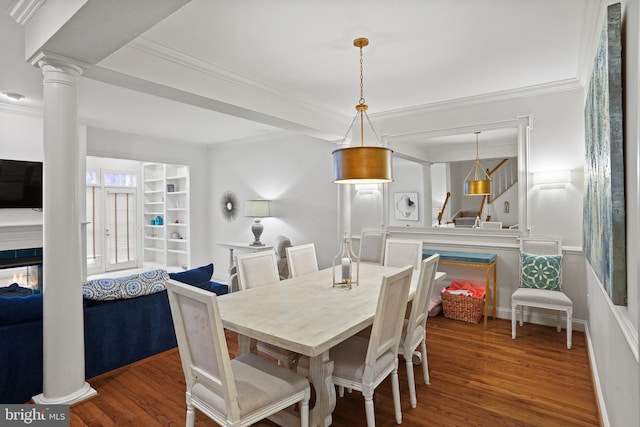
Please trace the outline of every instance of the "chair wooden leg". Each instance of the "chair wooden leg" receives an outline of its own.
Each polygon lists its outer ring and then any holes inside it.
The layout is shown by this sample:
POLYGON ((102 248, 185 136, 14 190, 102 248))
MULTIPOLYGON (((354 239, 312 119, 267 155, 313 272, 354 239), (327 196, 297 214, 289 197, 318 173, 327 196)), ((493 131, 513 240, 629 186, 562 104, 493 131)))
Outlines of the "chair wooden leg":
POLYGON ((417 401, 415 387, 415 381, 413 368, 413 364, 411 360, 405 360, 406 367, 407 373, 407 380, 409 389, 410 399, 410 403, 412 408, 416 408, 417 404, 417 401))
POLYGON ((567 326, 566 330, 567 334, 567 349, 571 349, 572 345, 572 309, 568 309, 567 312, 567 326))
POLYGON ((524 321, 524 305, 521 305, 520 308, 520 325, 522 328, 524 321))
POLYGON ((308 427, 309 425, 309 401, 310 400, 306 399, 301 402, 300 407, 300 411, 301 427, 308 427))
POLYGON ((512 339, 516 339, 516 335, 517 311, 517 304, 512 304, 512 339))
POLYGON ((421 344, 421 351, 423 362, 423 375, 424 383, 426 384, 430 384, 430 380, 428 363, 427 354, 426 343, 423 341, 421 344))
POLYGON ((192 404, 188 403, 187 402, 186 422, 186 427, 193 427, 195 423, 195 410, 192 404))
MULTIPOLYGON (((396 423, 401 425, 402 421, 402 417, 400 397, 399 384, 397 366, 392 373, 391 377, 392 387, 392 392, 394 404, 396 423)), ((373 402, 372 407, 373 409, 373 402)))
POLYGON ((556 313, 557 315, 557 332, 560 333, 561 331, 561 311, 558 310, 556 313))
POLYGON ((367 427, 375 427, 375 416, 373 398, 373 394, 366 394, 362 393, 365 401, 365 408, 367 427))

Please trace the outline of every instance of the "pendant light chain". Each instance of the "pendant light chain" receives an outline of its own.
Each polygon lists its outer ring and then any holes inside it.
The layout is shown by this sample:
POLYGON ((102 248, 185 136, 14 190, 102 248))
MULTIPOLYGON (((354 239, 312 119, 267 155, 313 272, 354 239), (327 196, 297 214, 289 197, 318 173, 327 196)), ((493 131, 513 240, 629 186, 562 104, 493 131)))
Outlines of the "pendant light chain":
POLYGON ((361 45, 359 49, 360 51, 360 96, 359 103, 360 105, 364 105, 366 101, 365 102, 363 91, 363 48, 361 45))
POLYGON ((365 104, 364 91, 364 65, 362 48, 369 44, 368 38, 356 38, 352 44, 360 49, 360 97, 359 102, 356 106, 356 113, 342 142, 344 144, 358 119, 360 119, 361 146, 350 146, 337 149, 332 152, 334 160, 334 183, 343 184, 382 184, 392 182, 392 150, 383 146, 375 147, 365 147, 364 126, 365 117, 380 145, 380 139, 377 134, 366 111, 369 107, 365 104))

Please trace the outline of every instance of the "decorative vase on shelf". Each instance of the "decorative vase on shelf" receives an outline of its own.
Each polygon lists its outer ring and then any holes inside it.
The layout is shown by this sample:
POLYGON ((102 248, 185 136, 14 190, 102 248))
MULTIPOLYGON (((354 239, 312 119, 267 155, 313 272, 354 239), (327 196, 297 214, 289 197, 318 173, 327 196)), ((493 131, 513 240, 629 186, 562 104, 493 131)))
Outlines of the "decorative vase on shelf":
POLYGON ((347 286, 350 290, 353 285, 358 285, 359 281, 359 259, 353 249, 349 235, 345 232, 342 242, 341 249, 337 255, 333 258, 333 286, 340 285, 347 286))
POLYGON ((163 225, 163 221, 162 217, 158 215, 155 219, 155 224, 158 225, 163 225))

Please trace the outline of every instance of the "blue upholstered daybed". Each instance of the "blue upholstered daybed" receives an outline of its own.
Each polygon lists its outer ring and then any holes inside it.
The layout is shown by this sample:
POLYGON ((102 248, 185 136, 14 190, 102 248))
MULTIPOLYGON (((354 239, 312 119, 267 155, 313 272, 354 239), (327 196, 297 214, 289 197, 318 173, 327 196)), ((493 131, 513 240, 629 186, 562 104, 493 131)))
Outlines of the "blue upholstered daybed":
MULTIPOLYGON (((134 298, 104 301, 84 300, 85 374, 87 379, 172 348, 177 346, 166 290, 134 298)), ((43 364, 43 341, 42 294, 20 297, 0 297, 0 403, 24 403, 42 392, 43 364)), ((213 264, 177 273, 169 273, 170 278, 209 290, 219 295, 227 293, 227 285, 211 282, 213 264)))

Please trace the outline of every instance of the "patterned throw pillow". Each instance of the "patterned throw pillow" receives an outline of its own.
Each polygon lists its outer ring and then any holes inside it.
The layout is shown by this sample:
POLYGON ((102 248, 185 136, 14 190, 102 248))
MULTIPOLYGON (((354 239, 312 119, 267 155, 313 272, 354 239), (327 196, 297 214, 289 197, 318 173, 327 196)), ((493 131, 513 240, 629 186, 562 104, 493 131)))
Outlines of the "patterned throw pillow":
POLYGON ((520 287, 543 289, 557 291, 561 291, 561 275, 562 255, 537 255, 526 253, 520 253, 521 267, 520 287))
POLYGON ((90 280, 83 284, 83 297, 87 299, 97 300, 101 300, 99 301, 133 298, 166 290, 165 283, 169 278, 168 273, 162 269, 155 270, 118 278, 107 278, 90 280))

